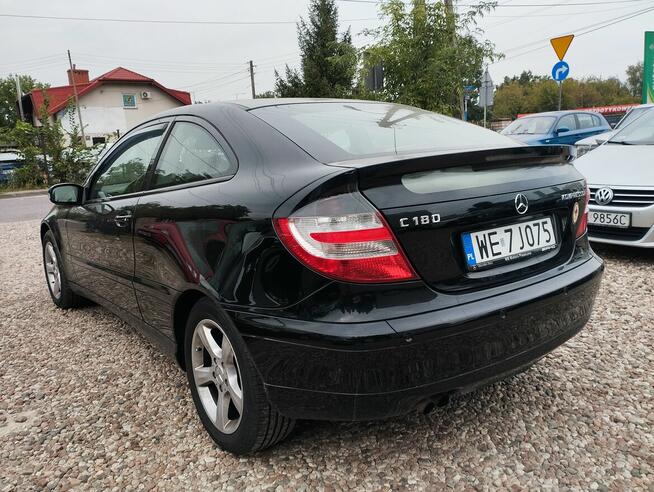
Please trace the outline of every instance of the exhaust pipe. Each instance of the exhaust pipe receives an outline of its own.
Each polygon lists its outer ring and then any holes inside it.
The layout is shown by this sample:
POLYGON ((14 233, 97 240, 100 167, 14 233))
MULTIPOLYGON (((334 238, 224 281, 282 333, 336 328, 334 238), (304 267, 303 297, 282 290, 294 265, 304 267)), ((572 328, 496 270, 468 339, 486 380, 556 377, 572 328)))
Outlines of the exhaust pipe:
POLYGON ((437 407, 440 408, 444 407, 450 402, 453 392, 438 395, 425 399, 418 403, 417 407, 417 411, 422 414, 426 415, 434 411, 437 407))

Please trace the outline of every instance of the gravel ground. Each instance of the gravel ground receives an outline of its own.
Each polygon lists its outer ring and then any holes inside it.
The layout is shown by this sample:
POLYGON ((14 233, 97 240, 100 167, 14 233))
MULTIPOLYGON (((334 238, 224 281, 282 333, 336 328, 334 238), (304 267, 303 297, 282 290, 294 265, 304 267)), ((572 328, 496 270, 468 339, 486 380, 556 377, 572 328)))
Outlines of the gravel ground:
POLYGON ((654 490, 654 252, 601 250, 607 261, 607 271, 591 322, 582 333, 541 361, 528 372, 458 399, 428 416, 413 415, 382 422, 346 424, 302 421, 287 442, 256 456, 238 459, 217 449, 203 431, 194 410, 183 373, 132 330, 99 306, 64 312, 51 305, 43 279, 37 221, 0 224, 0 490, 91 488, 124 490, 225 488, 265 490, 414 489, 529 489, 654 490))

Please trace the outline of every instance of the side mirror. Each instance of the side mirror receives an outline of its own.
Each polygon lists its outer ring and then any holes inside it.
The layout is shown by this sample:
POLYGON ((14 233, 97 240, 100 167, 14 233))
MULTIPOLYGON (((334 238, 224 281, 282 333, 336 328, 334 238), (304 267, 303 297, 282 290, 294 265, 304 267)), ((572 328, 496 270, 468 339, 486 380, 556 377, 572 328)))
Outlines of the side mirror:
POLYGON ((77 205, 81 204, 83 195, 83 187, 79 185, 70 183, 61 183, 53 186, 49 188, 48 193, 50 201, 55 204, 70 205, 77 205))
POLYGON ((567 128, 563 127, 559 128, 557 128, 556 131, 557 135, 563 133, 565 133, 571 131, 567 128))

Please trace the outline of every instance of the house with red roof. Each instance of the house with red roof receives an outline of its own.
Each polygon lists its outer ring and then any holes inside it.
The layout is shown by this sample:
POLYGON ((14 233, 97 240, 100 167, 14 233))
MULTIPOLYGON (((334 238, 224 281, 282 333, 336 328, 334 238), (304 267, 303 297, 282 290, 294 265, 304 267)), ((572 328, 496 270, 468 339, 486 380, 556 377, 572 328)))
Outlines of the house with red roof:
POLYGON ((79 127, 78 117, 75 108, 74 90, 77 90, 87 146, 105 142, 121 135, 148 118, 163 111, 191 103, 191 98, 188 92, 168 88, 153 79, 122 67, 116 68, 89 81, 89 71, 75 68, 67 70, 69 83, 65 86, 53 87, 44 90, 36 89, 22 97, 26 119, 39 126, 41 113, 44 108, 51 121, 60 121, 65 130, 70 131, 74 125, 79 127))

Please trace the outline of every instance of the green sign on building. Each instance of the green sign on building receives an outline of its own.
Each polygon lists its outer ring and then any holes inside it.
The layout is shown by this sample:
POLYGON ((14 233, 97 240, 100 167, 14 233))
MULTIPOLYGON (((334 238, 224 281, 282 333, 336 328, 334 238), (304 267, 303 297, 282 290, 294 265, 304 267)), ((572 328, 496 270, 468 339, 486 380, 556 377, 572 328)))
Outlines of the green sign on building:
POLYGON ((644 55, 643 91, 642 96, 642 101, 644 104, 654 102, 654 31, 645 32, 644 55))

